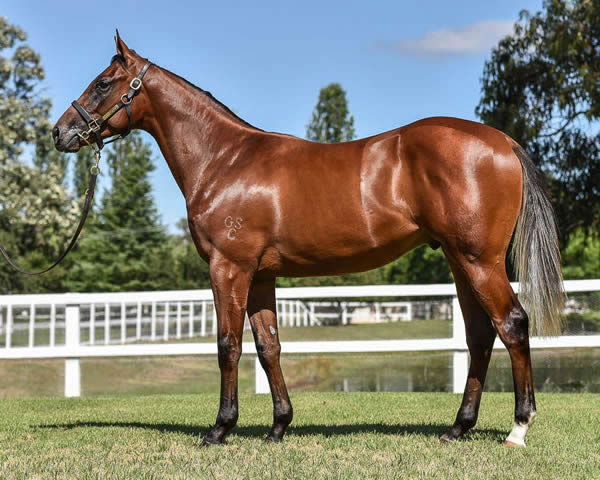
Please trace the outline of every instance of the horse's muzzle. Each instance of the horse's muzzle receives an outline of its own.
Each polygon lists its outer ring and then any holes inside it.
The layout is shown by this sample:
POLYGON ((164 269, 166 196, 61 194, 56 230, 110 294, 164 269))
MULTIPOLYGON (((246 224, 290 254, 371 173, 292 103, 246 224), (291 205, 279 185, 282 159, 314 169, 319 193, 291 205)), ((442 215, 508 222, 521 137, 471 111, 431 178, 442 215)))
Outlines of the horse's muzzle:
POLYGON ((55 147, 58 151, 65 152, 77 152, 81 146, 79 138, 77 134, 78 130, 75 128, 62 128, 57 125, 52 129, 52 135, 54 142, 55 147))

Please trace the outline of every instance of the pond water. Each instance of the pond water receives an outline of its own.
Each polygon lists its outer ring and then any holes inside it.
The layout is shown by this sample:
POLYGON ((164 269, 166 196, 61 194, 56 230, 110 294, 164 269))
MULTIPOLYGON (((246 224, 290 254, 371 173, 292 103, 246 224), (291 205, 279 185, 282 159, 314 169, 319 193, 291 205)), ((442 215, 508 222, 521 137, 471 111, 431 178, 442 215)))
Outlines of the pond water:
MULTIPOLYGON (((452 392, 452 353, 444 352, 416 353, 321 355, 310 356, 290 355, 283 357, 282 365, 290 391, 433 391, 452 392)), ((537 350, 532 353, 536 391, 553 392, 600 392, 600 348, 584 349, 537 350)), ((513 391, 513 385, 510 359, 506 351, 496 350, 492 357, 485 387, 486 391, 513 391)))
MULTIPOLYGON (((452 354, 445 352, 422 352, 418 353, 286 355, 282 355, 282 366, 287 384, 291 392, 312 391, 429 391, 452 392, 452 354)), ((82 394, 89 395, 183 393, 218 392, 220 377, 216 356, 203 356, 82 359, 82 394)), ((547 392, 600 392, 600 348, 535 351, 533 355, 535 390, 547 392)), ((0 362, 0 397, 45 396, 62 396, 64 392, 64 360, 8 360, 0 362)), ((509 358, 505 350, 496 350, 493 355, 485 387, 489 391, 512 391, 512 375, 509 358)), ((240 363, 239 392, 250 393, 255 391, 255 364, 253 355, 243 355, 240 363)))

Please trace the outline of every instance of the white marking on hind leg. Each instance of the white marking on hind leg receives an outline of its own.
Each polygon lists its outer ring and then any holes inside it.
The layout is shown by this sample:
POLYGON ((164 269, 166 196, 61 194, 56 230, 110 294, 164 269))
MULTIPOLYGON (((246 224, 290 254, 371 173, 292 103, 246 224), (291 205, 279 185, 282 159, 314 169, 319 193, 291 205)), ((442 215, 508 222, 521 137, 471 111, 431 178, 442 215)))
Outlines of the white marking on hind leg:
POLYGON ((506 439, 505 442, 511 443, 516 445, 525 447, 525 437, 529 428, 535 421, 536 414, 537 413, 533 412, 529 419, 528 423, 521 423, 515 422, 512 430, 509 435, 506 439))

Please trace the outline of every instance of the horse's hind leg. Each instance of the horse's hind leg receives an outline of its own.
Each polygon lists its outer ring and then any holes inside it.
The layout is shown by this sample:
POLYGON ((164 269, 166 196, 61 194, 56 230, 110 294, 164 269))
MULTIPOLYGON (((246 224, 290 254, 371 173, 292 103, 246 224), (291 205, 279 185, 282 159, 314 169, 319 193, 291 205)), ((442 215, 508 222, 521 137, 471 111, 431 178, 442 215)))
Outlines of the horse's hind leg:
POLYGON ((479 257, 470 256, 466 257, 455 250, 447 253, 452 260, 463 273, 474 296, 492 321, 494 327, 508 351, 511 359, 515 397, 515 424, 505 443, 509 445, 525 446, 525 436, 536 415, 536 411, 529 344, 528 317, 518 300, 511 287, 504 268, 504 256, 490 257, 483 255, 479 257))
POLYGON ((470 363, 468 375, 462 402, 453 426, 439 439, 443 442, 457 440, 476 424, 477 420, 481 397, 496 334, 494 327, 488 315, 479 303, 476 297, 471 290, 467 279, 458 268, 453 268, 459 300, 465 323, 466 339, 470 355, 470 363))
POLYGON ((292 421, 293 412, 280 365, 280 344, 278 336, 278 328, 276 312, 275 285, 275 278, 260 279, 256 278, 251 285, 248 302, 248 313, 254 337, 259 360, 266 373, 270 386, 273 402, 273 425, 266 438, 267 441, 277 442, 281 441, 287 427, 292 421))

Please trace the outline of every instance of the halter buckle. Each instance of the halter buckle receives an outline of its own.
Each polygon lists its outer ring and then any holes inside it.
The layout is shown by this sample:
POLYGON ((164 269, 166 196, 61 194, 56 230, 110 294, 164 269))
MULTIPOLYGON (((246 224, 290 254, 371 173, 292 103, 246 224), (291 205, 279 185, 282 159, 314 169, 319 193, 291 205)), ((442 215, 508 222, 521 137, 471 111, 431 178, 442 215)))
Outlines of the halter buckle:
POLYGON ((142 85, 142 80, 139 78, 136 77, 131 80, 130 85, 131 88, 136 91, 140 89, 142 85))
POLYGON ((127 93, 124 93, 121 97, 121 102, 125 105, 127 105, 131 103, 132 99, 133 98, 129 98, 127 93))
POLYGON ((101 123, 99 123, 97 119, 92 119, 88 124, 89 130, 92 132, 96 132, 100 130, 101 128, 101 123))
POLYGON ((78 136, 87 142, 88 139, 90 134, 90 130, 85 130, 87 131, 80 131, 76 132, 78 136))

